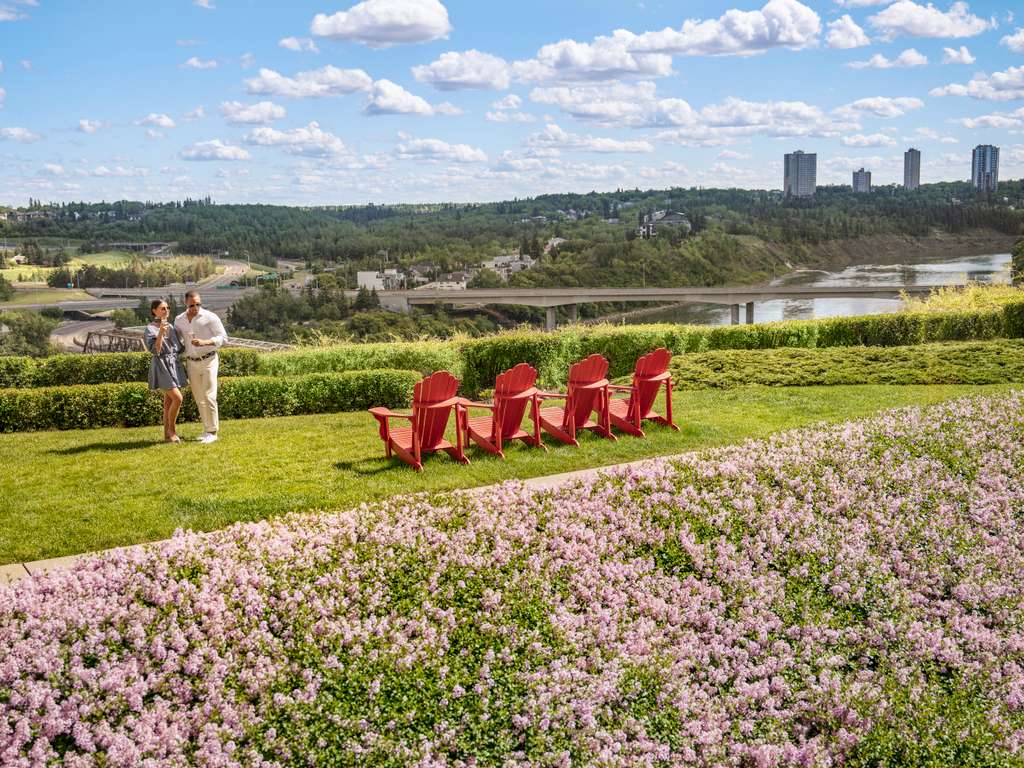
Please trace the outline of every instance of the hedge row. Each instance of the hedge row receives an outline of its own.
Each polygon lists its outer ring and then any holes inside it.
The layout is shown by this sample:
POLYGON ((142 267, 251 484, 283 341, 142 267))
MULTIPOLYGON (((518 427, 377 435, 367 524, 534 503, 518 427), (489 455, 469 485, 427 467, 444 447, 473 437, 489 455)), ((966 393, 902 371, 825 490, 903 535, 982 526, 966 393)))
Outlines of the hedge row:
POLYGON ((424 375, 440 370, 448 370, 458 376, 460 371, 460 359, 458 343, 438 341, 410 342, 349 344, 318 348, 307 348, 261 355, 257 362, 258 373, 265 375, 295 375, 311 373, 356 370, 371 370, 385 368, 420 371, 424 375))
MULTIPOLYGON (((397 408, 409 405, 413 387, 420 378, 420 372, 385 369, 286 377, 253 376, 221 379, 218 394, 219 413, 222 418, 250 418, 360 410, 379 405, 397 408)), ((160 393, 150 392, 144 383, 129 382, 87 385, 0 390, 0 432, 128 426, 159 425, 162 410, 160 393)), ((198 412, 187 389, 180 420, 198 421, 198 412)))
POLYGON ((950 384, 991 384, 1024 382, 1024 340, 1001 340, 981 342, 954 342, 895 347, 786 348, 770 350, 721 350, 677 356, 673 359, 671 368, 677 389, 729 388, 748 385, 789 386, 872 384, 923 385, 950 384))
MULTIPOLYGON (((41 358, 16 356, 0 357, 0 387, 44 387, 146 381, 152 357, 147 351, 130 353, 62 354, 41 358)), ((224 349, 220 354, 220 376, 250 376, 258 373, 259 353, 252 349, 224 349)))

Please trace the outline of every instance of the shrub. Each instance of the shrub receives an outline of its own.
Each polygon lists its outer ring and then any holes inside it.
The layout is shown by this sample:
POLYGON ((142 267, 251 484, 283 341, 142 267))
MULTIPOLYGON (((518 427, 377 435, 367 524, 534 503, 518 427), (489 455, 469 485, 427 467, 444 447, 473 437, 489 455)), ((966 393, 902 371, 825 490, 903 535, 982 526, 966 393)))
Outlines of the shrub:
MULTIPOLYGON (((420 378, 419 372, 384 369, 286 377, 253 376, 221 379, 218 396, 220 415, 224 418, 249 418, 361 410, 373 406, 404 407, 409 404, 413 387, 420 378)), ((161 397, 144 383, 125 382, 100 384, 0 390, 0 432, 10 432, 55 429, 77 429, 117 426, 142 426, 160 423, 161 397)), ((199 414, 187 389, 180 417, 187 422, 197 420, 199 414)))
POLYGON ((33 376, 36 366, 36 359, 25 356, 0 356, 0 388, 17 387, 32 387, 33 376))
POLYGON ((300 349, 266 354, 259 357, 256 372, 262 375, 298 375, 302 374, 388 368, 417 371, 425 375, 440 370, 447 370, 459 376, 459 348, 455 343, 439 341, 348 344, 318 348, 300 349))

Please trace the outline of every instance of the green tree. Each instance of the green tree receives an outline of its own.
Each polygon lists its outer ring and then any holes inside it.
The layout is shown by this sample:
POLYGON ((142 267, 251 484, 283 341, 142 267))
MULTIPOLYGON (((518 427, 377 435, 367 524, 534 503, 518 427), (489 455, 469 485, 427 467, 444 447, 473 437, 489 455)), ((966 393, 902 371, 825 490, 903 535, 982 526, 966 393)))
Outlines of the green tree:
POLYGON ((123 308, 114 310, 110 315, 110 319, 118 329, 123 328, 139 324, 136 311, 131 309, 123 308))
POLYGON ((482 268, 476 272, 467 284, 467 288, 481 288, 485 289, 492 288, 499 288, 504 286, 504 282, 498 273, 490 269, 482 268))
POLYGON ((13 298, 14 290, 10 283, 5 279, 3 275, 0 275, 0 301, 7 301, 13 298))
POLYGON ((10 312, 0 315, 0 355, 26 355, 36 357, 46 356, 54 353, 55 349, 50 341, 50 335, 57 326, 59 321, 47 318, 37 312, 20 311, 22 312, 10 312))

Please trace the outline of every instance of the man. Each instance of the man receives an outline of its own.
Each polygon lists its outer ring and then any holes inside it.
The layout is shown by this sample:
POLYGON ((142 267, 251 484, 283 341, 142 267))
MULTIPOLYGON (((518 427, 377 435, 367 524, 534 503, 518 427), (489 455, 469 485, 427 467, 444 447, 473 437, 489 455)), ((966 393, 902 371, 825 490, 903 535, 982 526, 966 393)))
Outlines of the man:
POLYGON ((194 288, 185 294, 187 310, 175 318, 174 324, 184 347, 187 376, 193 397, 196 402, 205 431, 198 441, 207 444, 217 441, 219 427, 217 395, 218 351, 227 340, 227 335, 221 320, 215 313, 202 308, 201 296, 194 288))

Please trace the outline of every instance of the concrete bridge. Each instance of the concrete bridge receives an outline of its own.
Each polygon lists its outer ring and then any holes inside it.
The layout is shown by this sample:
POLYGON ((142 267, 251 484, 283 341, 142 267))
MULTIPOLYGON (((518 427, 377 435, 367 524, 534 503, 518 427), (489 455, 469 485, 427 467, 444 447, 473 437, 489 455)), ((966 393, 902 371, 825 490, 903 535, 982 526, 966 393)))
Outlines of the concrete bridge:
POLYGON ((789 286, 784 287, 768 286, 650 288, 525 288, 469 289, 460 291, 420 290, 379 292, 382 307, 407 313, 413 306, 439 303, 462 307, 498 304, 540 307, 547 309, 546 328, 553 330, 557 323, 556 308, 566 306, 570 321, 577 320, 578 304, 598 302, 686 302, 730 305, 732 324, 740 323, 740 307, 745 307, 745 322, 754 323, 754 303, 773 300, 805 300, 819 298, 858 298, 899 299, 902 295, 925 296, 940 286, 889 285, 885 286, 835 287, 789 286))

